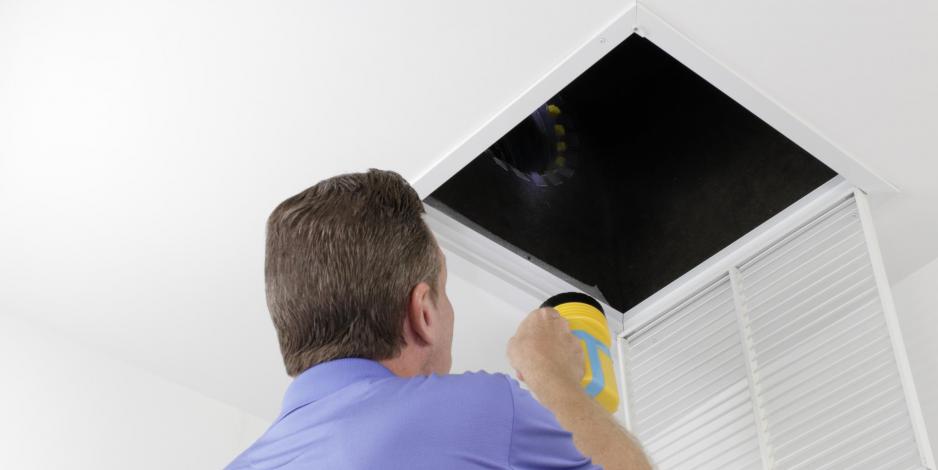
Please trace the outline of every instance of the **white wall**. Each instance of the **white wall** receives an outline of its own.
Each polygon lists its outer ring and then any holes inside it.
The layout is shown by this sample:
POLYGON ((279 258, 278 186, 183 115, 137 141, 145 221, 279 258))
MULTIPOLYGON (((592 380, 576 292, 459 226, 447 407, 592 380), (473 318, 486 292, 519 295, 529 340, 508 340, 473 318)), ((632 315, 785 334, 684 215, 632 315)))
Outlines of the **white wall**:
POLYGON ((41 469, 64 468, 87 469, 205 469, 222 467, 267 427, 265 421, 186 388, 93 351, 45 328, 9 315, 0 315, 0 461, 0 469, 41 469))
MULTIPOLYGON (((59 468, 98 469, 193 469, 220 468, 252 442, 265 430, 269 422, 93 349, 39 323, 9 315, 0 315, 0 370, 3 376, 0 396, 0 468, 33 469, 59 468)), ((497 278, 451 253, 446 253, 450 271, 447 289, 456 312, 454 347, 454 372, 477 370, 512 373, 505 356, 505 345, 523 315, 542 302, 501 283, 497 278), (496 286, 495 290, 483 289, 482 285, 496 286), (484 338, 472 332, 486 331, 484 338)), ((279 406, 279 396, 270 396, 271 407, 279 406)))
POLYGON ((913 378, 920 402, 933 452, 938 451, 938 260, 934 260, 894 285, 893 292, 900 326, 913 374, 913 378))
POLYGON ((512 336, 522 318, 529 312, 539 306, 544 299, 538 299, 509 285, 497 277, 449 251, 444 251, 447 257, 448 271, 447 292, 454 308, 455 317, 453 353, 453 372, 481 370, 514 374, 508 363, 505 350, 508 339, 512 336))

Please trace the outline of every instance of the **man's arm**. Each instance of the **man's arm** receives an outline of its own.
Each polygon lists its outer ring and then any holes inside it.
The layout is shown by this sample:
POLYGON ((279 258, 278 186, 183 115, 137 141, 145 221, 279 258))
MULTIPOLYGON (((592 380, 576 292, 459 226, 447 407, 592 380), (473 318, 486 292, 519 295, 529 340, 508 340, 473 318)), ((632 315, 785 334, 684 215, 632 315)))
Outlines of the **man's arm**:
POLYGON ((570 333, 569 325, 554 309, 542 308, 531 313, 524 319, 508 345, 508 358, 520 377, 530 388, 541 404, 553 413, 562 427, 573 435, 573 443, 579 451, 607 470, 641 470, 652 469, 648 459, 632 436, 616 422, 614 418, 580 388, 579 383, 584 371, 583 352, 578 340, 570 333))

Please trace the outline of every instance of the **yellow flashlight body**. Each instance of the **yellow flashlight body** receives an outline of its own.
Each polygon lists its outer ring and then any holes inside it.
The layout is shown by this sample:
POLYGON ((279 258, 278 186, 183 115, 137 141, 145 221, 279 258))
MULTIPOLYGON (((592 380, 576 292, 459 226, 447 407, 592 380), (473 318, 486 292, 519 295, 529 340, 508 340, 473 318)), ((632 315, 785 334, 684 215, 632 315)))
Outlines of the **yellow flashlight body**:
POLYGON ((551 307, 557 310, 563 318, 567 320, 573 333, 581 342, 584 354, 585 372, 581 385, 588 394, 610 413, 617 411, 619 402, 618 392, 611 352, 611 336, 602 307, 595 299, 583 293, 564 293, 553 296, 543 303, 540 307, 551 307))

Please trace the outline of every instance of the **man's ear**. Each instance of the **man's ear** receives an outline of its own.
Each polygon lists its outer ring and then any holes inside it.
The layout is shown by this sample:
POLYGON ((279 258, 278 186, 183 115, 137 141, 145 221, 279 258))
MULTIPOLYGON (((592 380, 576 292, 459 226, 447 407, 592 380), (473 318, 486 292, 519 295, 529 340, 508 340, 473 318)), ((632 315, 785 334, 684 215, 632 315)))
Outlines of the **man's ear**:
POLYGON ((432 344, 435 340, 431 329, 435 326, 435 320, 433 317, 433 309, 434 305, 432 297, 433 295, 430 286, 425 282, 419 282, 411 291, 408 304, 407 315, 407 320, 418 344, 432 344))

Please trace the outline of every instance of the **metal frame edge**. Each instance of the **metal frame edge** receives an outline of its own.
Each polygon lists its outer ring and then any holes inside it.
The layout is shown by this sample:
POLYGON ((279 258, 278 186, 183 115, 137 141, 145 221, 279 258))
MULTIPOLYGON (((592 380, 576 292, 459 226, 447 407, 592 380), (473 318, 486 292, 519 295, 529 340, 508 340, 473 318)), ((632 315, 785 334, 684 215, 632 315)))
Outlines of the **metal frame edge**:
POLYGON ((855 190, 854 195, 858 213, 863 230, 875 280, 880 296, 881 304, 892 346, 909 413, 923 465, 930 470, 936 469, 933 451, 928 436, 920 404, 899 323, 898 317, 885 267, 880 250, 867 195, 859 190, 855 190))

